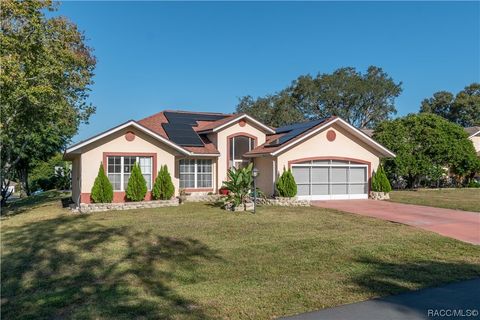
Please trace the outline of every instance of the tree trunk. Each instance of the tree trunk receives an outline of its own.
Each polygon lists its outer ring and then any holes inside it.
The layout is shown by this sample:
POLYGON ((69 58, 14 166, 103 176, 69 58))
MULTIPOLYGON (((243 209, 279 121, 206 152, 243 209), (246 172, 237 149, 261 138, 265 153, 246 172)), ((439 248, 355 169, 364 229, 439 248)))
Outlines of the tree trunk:
POLYGON ((18 174, 21 186, 21 193, 27 195, 25 196, 30 196, 31 193, 30 192, 28 180, 28 168, 22 168, 18 169, 18 174))

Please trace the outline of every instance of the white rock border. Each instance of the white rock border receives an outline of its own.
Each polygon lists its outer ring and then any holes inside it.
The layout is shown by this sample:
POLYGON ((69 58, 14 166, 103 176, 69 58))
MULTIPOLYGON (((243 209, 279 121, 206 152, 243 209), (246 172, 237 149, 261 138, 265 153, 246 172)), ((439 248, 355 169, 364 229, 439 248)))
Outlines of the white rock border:
POLYGON ((385 192, 379 192, 371 191, 370 194, 370 198, 374 200, 389 200, 390 198, 389 193, 385 192))
POLYGON ((198 195, 186 195, 185 202, 215 202, 222 198, 224 196, 217 194, 209 194, 211 195, 205 194, 203 194, 198 195))
POLYGON ((179 205, 179 199, 175 198, 170 200, 161 200, 145 201, 135 202, 113 203, 99 203, 81 204, 76 208, 72 208, 72 211, 78 213, 87 213, 100 212, 120 210, 127 210, 136 209, 151 208, 170 207, 179 205))
POLYGON ((261 198, 257 199, 257 203, 261 205, 279 206, 296 207, 307 207, 311 205, 310 200, 300 200, 296 197, 278 197, 274 198, 261 198))

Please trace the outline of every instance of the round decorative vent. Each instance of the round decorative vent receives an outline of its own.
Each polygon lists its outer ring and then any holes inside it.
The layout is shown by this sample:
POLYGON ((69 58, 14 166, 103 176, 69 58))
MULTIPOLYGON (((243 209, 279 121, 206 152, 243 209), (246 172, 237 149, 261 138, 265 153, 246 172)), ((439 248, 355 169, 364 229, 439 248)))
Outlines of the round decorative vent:
POLYGON ((242 120, 239 121, 239 125, 242 127, 244 127, 246 125, 246 121, 242 119, 242 120))
POLYGON ((331 130, 328 131, 326 136, 327 136, 328 141, 332 142, 333 141, 336 139, 336 135, 335 131, 331 130))
POLYGON ((127 133, 126 131, 125 138, 128 141, 133 141, 135 138, 135 133, 131 131, 128 131, 127 133))

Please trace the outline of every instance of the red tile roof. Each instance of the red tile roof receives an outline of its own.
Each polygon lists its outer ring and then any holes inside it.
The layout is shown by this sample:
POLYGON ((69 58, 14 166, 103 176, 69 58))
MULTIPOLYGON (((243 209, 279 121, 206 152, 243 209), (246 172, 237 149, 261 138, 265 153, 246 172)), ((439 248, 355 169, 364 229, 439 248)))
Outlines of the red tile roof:
POLYGON ((168 139, 168 136, 164 130, 162 126, 163 123, 168 123, 168 121, 165 116, 163 111, 161 112, 160 112, 145 118, 138 121, 137 122, 142 125, 168 139))

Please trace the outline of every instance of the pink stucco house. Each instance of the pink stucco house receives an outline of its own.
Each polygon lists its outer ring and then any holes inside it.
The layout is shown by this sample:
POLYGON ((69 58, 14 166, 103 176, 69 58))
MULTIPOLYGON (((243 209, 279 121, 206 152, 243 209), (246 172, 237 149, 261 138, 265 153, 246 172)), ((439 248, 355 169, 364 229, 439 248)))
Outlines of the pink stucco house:
MULTIPOLYGON (((372 172, 377 168, 382 157, 395 157, 393 153, 356 128, 340 118, 333 117, 277 128, 272 128, 245 114, 228 114, 173 111, 163 111, 138 121, 130 120, 111 129, 71 146, 65 151, 64 159, 72 161, 72 199, 77 203, 90 203, 90 193, 101 161, 114 188, 114 202, 125 202, 125 191, 132 166, 138 161, 150 190, 160 166, 165 164, 169 168, 177 194, 181 188, 190 193, 217 193, 226 177, 228 168, 241 166, 251 162, 259 169, 258 186, 266 195, 273 195, 275 182, 284 169, 291 168, 298 186, 298 197, 306 199, 355 199, 368 198, 368 194, 372 172)), ((148 191, 146 201, 151 196, 148 191)))

